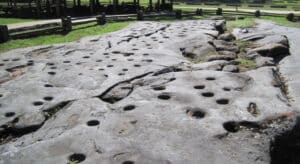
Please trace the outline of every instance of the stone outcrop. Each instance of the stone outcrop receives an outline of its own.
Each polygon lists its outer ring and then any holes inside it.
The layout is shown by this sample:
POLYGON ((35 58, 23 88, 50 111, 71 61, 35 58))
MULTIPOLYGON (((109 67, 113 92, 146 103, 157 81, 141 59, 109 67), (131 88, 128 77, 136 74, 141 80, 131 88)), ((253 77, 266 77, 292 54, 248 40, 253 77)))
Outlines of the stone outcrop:
POLYGON ((279 37, 274 43, 268 44, 266 37, 248 37, 247 41, 254 41, 256 48, 246 47, 257 54, 253 59, 259 68, 244 69, 243 61, 239 59, 240 48, 236 43, 240 37, 235 38, 230 34, 225 34, 225 20, 198 20, 196 21, 181 21, 168 23, 150 22, 140 22, 132 24, 122 30, 103 35, 87 37, 75 42, 48 46, 32 47, 10 51, 0 55, 0 77, 1 81, 0 94, 0 163, 18 163, 23 164, 42 163, 46 164, 61 163, 121 163, 125 164, 140 163, 170 163, 174 164, 189 163, 224 163, 237 164, 270 163, 269 151, 270 139, 280 132, 279 127, 284 130, 290 123, 281 126, 280 122, 287 122, 294 114, 287 93, 283 91, 284 85, 272 62, 275 57, 272 47, 275 44, 285 48, 282 53, 289 52, 284 37, 279 37), (274 81, 278 81, 274 86, 274 81))

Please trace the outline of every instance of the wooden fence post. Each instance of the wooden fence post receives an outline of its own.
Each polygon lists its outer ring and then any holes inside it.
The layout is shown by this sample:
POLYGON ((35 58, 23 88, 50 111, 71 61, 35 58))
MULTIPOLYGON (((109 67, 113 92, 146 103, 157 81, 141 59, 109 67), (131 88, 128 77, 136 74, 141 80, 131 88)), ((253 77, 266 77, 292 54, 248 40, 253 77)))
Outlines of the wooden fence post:
POLYGON ((256 10, 254 14, 256 18, 257 17, 260 17, 261 13, 260 15, 260 10, 256 10))
POLYGON ((67 33, 71 31, 72 30, 72 26, 71 17, 69 16, 65 17, 64 17, 61 19, 62 23, 62 29, 64 33, 67 33))
POLYGON ((289 13, 286 18, 287 18, 288 21, 294 21, 294 17, 295 17, 293 13, 289 13))
POLYGON ((144 14, 142 10, 138 10, 137 13, 137 20, 144 20, 144 14))
POLYGON ((222 8, 218 8, 216 11, 216 15, 222 15, 222 8))
POLYGON ((9 40, 9 35, 7 25, 0 25, 0 43, 3 43, 9 40))
POLYGON ((176 19, 181 19, 182 17, 182 10, 176 10, 175 15, 176 19))
POLYGON ((196 15, 198 16, 202 16, 203 14, 203 10, 198 8, 196 10, 196 15))
POLYGON ((98 25, 104 25, 106 22, 106 15, 104 11, 101 15, 96 17, 98 25))

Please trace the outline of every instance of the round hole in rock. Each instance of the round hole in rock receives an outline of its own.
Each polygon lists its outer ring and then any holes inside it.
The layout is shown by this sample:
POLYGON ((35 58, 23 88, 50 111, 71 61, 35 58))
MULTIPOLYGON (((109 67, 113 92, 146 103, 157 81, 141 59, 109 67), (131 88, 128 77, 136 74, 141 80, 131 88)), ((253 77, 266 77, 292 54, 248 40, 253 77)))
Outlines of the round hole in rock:
POLYGON ((95 126, 99 125, 100 122, 97 120, 91 120, 87 122, 87 125, 90 126, 95 126))
POLYGON ((134 164, 134 162, 132 161, 126 161, 122 162, 122 164, 134 164))
POLYGON ((149 56, 149 54, 148 53, 144 53, 143 56, 149 56))
POLYGON ((109 53, 103 53, 103 55, 109 55, 109 53))
POLYGON ((49 68, 51 69, 57 69, 57 67, 55 66, 51 67, 49 68))
POLYGON ((118 59, 111 59, 112 61, 116 61, 118 59))
POLYGON ((70 61, 63 61, 63 63, 70 63, 70 61))
POLYGON ((5 62, 10 60, 8 59, 3 59, 4 62, 5 60, 5 62))
POLYGON ((213 97, 214 95, 214 93, 210 92, 205 92, 201 94, 203 95, 201 96, 208 97, 213 97))
POLYGON ((216 100, 217 104, 224 105, 225 105, 229 103, 229 100, 227 99, 223 99, 225 98, 216 100))
POLYGON ((198 85, 194 86, 194 89, 204 89, 206 87, 203 85, 198 85))
POLYGON ((0 63, 0 66, 4 66, 4 63, 0 63))
POLYGON ((124 73, 120 73, 117 75, 121 76, 126 75, 124 73))
POLYGON ((90 56, 84 56, 83 58, 88 59, 86 58, 90 58, 90 56))
POLYGON ((53 87, 53 85, 47 84, 45 84, 44 87, 53 87))
POLYGON ((86 158, 87 157, 83 154, 79 153, 75 153, 69 156, 69 161, 76 162, 74 163, 79 163, 85 160, 86 158))
POLYGON ((2 93, 1 95, 0 93, 0 98, 3 97, 2 93))
POLYGON ((113 65, 107 65, 107 67, 113 67, 113 65))
POLYGON ((49 96, 47 96, 43 98, 45 101, 52 101, 53 99, 53 97, 49 96))
POLYGON ((135 109, 135 105, 128 105, 124 107, 123 110, 126 111, 130 111, 134 109, 135 109))
POLYGON ((12 59, 12 61, 19 61, 21 59, 17 58, 13 58, 15 59, 12 59))
POLYGON ((47 63, 47 65, 52 66, 55 64, 53 63, 47 63))
POLYGON ((100 71, 101 71, 105 70, 102 68, 97 69, 100 71))
POLYGON ((15 115, 15 112, 7 112, 6 114, 5 112, 5 117, 11 117, 15 115))
POLYGON ((97 62, 102 62, 102 60, 100 59, 98 60, 95 61, 97 62))
POLYGON ((131 59, 126 59, 129 61, 133 61, 135 59, 129 58, 131 59))
POLYGON ((37 101, 33 102, 34 107, 35 106, 39 106, 43 105, 43 102, 41 101, 37 101))
POLYGON ((171 98, 170 95, 166 94, 162 94, 158 95, 158 98, 163 100, 167 100, 171 98))
POLYGON ((138 64, 134 64, 134 67, 140 67, 142 66, 138 64))
POLYGON ((164 86, 153 86, 153 88, 152 86, 153 90, 160 91, 161 90, 165 90, 167 88, 164 86))
POLYGON ((121 70, 124 71, 124 72, 129 70, 125 68, 121 70))
POLYGON ((172 78, 170 78, 169 81, 173 81, 177 79, 174 77, 172 78))
POLYGON ((227 87, 224 87, 223 90, 226 91, 231 91, 231 89, 227 87))
POLYGON ((118 54, 122 52, 119 51, 112 51, 113 54, 118 54))
POLYGON ((205 79, 211 81, 214 80, 216 79, 213 77, 208 77, 205 79))
POLYGON ((227 131, 233 133, 238 132, 238 131, 240 128, 239 124, 237 122, 233 121, 229 121, 224 123, 223 124, 223 128, 227 131))
POLYGON ((55 75, 57 73, 55 72, 48 72, 49 75, 55 75))
POLYGON ((197 108, 195 109, 190 109, 186 110, 186 113, 190 116, 194 118, 199 119, 204 118, 205 114, 205 112, 197 108))

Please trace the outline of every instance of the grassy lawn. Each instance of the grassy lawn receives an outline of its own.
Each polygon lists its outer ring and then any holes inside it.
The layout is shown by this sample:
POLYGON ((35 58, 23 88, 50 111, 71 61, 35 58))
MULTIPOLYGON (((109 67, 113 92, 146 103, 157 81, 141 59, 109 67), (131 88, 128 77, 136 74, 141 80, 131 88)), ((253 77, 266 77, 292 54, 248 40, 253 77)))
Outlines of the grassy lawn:
POLYGON ((260 18, 265 19, 271 20, 279 24, 284 26, 295 27, 300 27, 300 22, 292 22, 288 21, 285 17, 275 17, 267 16, 263 16, 260 18))
POLYGON ((244 19, 240 20, 238 19, 234 21, 226 21, 226 25, 228 29, 229 30, 230 30, 237 27, 249 27, 254 25, 255 23, 255 21, 253 17, 247 17, 244 19))
POLYGON ((10 24, 17 23, 26 22, 37 21, 33 19, 28 19, 14 18, 0 18, 0 24, 10 24))
MULTIPOLYGON (((227 27, 230 31, 232 28, 239 27, 247 27, 255 25, 255 19, 258 19, 258 18, 252 17, 246 17, 246 18, 242 20, 228 21, 227 22, 227 27)), ((292 22, 288 21, 285 17, 277 17, 267 16, 263 16, 259 18, 259 20, 260 19, 264 19, 273 21, 279 24, 284 26, 295 27, 300 27, 300 22, 292 22)))
POLYGON ((96 23, 91 23, 82 25, 74 26, 72 31, 69 33, 65 35, 56 34, 50 35, 42 36, 26 39, 22 39, 12 40, 8 42, 1 44, 0 45, 0 52, 6 51, 12 49, 25 47, 39 45, 53 44, 58 43, 69 42, 77 40, 83 37, 88 36, 102 34, 115 31, 120 29, 128 25, 129 25, 130 22, 111 22, 101 26, 96 25, 96 23))

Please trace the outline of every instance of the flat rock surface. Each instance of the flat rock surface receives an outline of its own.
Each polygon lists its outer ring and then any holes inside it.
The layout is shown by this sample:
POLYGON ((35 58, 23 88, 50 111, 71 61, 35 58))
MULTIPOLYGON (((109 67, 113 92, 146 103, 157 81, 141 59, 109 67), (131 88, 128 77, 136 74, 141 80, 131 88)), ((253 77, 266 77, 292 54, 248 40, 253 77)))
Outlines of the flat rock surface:
MULTIPOLYGON (((124 164, 143 163, 170 164, 195 163, 237 164, 270 163, 269 151, 270 139, 285 127, 277 125, 274 120, 291 115, 295 108, 280 87, 274 84, 276 80, 276 66, 266 66, 237 73, 227 71, 239 68, 232 61, 219 60, 205 62, 201 59, 225 50, 235 54, 239 49, 234 43, 216 40, 220 33, 215 26, 221 22, 216 20, 195 20, 164 23, 160 22, 140 22, 132 24, 122 30, 99 36, 87 37, 75 42, 14 50, 0 55, 0 110, 0 163, 30 164, 35 163, 71 163, 75 161, 83 163, 117 163, 124 164), (193 53, 194 57, 187 56, 186 51, 193 53)), ((280 71, 288 72, 288 68, 280 63, 280 71)), ((295 51, 292 44, 291 53, 295 51)))

